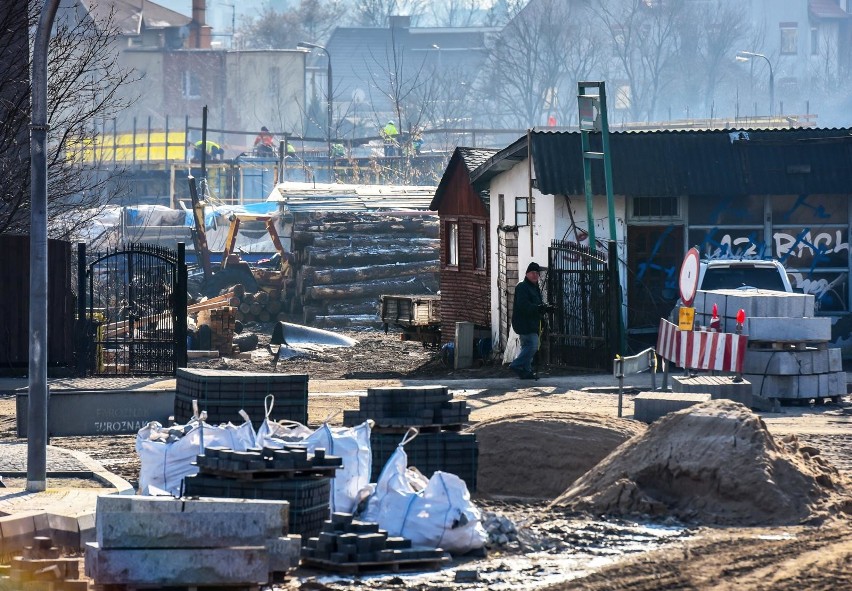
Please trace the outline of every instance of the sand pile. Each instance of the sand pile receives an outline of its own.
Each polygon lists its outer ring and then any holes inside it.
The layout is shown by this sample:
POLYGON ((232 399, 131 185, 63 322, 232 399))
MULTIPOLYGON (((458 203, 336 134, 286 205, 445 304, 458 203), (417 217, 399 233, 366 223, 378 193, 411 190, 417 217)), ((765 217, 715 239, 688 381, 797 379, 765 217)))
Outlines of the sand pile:
POLYGON ((627 442, 573 484, 553 504, 575 510, 614 515, 671 515, 683 521, 725 525, 778 525, 799 523, 824 516, 833 511, 852 511, 852 486, 812 448, 800 447, 794 437, 776 441, 759 418, 742 404, 716 399, 667 416, 655 423, 644 433, 627 442))
POLYGON ((479 464, 477 476, 477 491, 481 494, 516 497, 555 498, 580 476, 588 471, 618 446, 646 428, 642 423, 583 413, 561 412, 536 412, 528 414, 510 416, 479 423, 473 427, 479 443, 479 464))

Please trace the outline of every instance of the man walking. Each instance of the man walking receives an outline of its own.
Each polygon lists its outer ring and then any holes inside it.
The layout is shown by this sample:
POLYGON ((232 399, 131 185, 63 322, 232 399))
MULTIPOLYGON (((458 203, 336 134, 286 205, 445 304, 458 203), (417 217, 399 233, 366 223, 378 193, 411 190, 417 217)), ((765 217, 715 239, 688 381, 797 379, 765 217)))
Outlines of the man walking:
POLYGON ((521 348, 517 357, 509 366, 512 370, 516 371, 521 379, 537 379, 537 375, 532 371, 532 360, 539 347, 539 336, 542 314, 549 308, 544 303, 538 285, 540 268, 537 263, 531 262, 527 268, 524 280, 519 283, 515 290, 512 317, 512 327, 519 336, 521 348))

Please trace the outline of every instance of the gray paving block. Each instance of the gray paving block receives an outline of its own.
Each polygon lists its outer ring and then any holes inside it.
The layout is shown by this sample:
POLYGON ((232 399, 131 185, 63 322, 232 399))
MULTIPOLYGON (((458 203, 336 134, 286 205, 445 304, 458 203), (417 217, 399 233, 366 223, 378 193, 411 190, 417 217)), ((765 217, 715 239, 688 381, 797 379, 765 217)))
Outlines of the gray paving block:
POLYGON ((837 372, 843 370, 842 354, 842 350, 839 348, 828 348, 829 356, 829 365, 828 372, 837 372))
POLYGON ((199 550, 193 549, 102 549, 94 542, 85 547, 85 573, 99 585, 117 584, 128 585, 194 586, 199 585, 214 586, 266 584, 269 580, 269 558, 266 546, 237 547, 199 550))
POLYGON ((80 549, 84 548, 87 543, 96 541, 96 516, 93 510, 93 512, 84 513, 77 516, 80 540, 80 549))
POLYGON ((69 516, 51 513, 47 513, 47 518, 50 535, 55 545, 61 547, 78 549, 81 547, 80 542, 78 521, 76 516, 69 516))
POLYGON ((751 385, 747 380, 735 381, 732 376, 724 375, 713 375, 702 374, 694 376, 672 376, 672 391, 678 393, 709 393, 712 399, 726 399, 735 401, 750 407, 751 403, 751 385))
POLYGON ((166 519, 152 518, 151 514, 138 512, 118 513, 97 513, 97 542, 101 549, 162 548, 218 548, 234 546, 257 546, 265 544, 266 540, 281 535, 281 528, 266 522, 266 514, 246 508, 246 510, 235 512, 220 511, 201 514, 197 512, 170 513, 166 519))
POLYGON ((41 516, 44 512, 28 511, 2 517, 0 517, 0 554, 11 554, 16 553, 26 546, 31 545, 33 537, 37 534, 36 524, 35 520, 36 516, 41 516))
POLYGON ((842 371, 821 374, 801 375, 767 375, 743 374, 752 384, 752 394, 766 398, 792 399, 828 398, 846 394, 846 373, 842 371))
POLYGON ((712 396, 708 393, 673 393, 643 392, 634 397, 634 418, 647 423, 651 423, 663 416, 702 402, 710 401, 712 396))
POLYGON ((260 512, 264 514, 266 525, 276 531, 272 537, 288 534, 290 502, 282 500, 238 499, 197 498, 187 499, 176 499, 172 497, 158 497, 134 495, 106 495, 98 497, 97 514, 99 521, 106 513, 126 513, 131 512, 158 515, 168 518, 168 514, 181 513, 227 513, 260 512))
MULTIPOLYGON (((826 349, 822 350, 808 349, 801 351, 788 351, 747 349, 743 365, 743 373, 754 374, 779 375, 802 375, 827 373, 831 371, 833 351, 838 353, 837 358, 839 358, 840 349, 826 349)), ((842 359, 839 366, 842 370, 842 359)))
POLYGON ((759 317, 755 316, 746 318, 745 331, 751 341, 802 342, 827 342, 831 340, 831 319, 827 317, 759 317))
POLYGON ((298 566, 300 558, 302 543, 301 535, 295 534, 288 535, 266 540, 266 547, 269 553, 269 569, 271 573, 284 573, 298 566))

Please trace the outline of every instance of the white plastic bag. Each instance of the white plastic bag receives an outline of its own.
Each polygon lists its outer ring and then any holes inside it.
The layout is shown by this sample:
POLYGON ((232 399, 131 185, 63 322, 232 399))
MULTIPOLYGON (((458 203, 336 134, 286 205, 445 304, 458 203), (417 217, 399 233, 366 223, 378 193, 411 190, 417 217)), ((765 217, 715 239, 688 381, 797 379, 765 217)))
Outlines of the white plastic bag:
POLYGON ((198 473, 197 466, 192 465, 196 458, 207 447, 223 447, 238 451, 244 451, 255 446, 255 433, 248 416, 244 411, 239 411, 245 422, 238 426, 229 423, 216 426, 205 423, 206 413, 197 414, 184 426, 164 427, 158 422, 151 422, 137 433, 136 450, 140 458, 141 464, 139 483, 140 494, 153 494, 156 490, 165 491, 174 496, 180 496, 183 477, 198 473), (182 437, 170 442, 166 441, 166 436, 171 429, 189 429, 182 437))
POLYGON ((407 467, 407 456, 403 446, 417 435, 416 429, 412 429, 403 439, 382 470, 375 486, 375 491, 368 500, 362 519, 376 522, 392 536, 400 536, 410 539, 414 545, 442 548, 453 553, 464 553, 483 547, 488 536, 481 523, 481 512, 471 501, 466 484, 456 475, 439 471, 434 473, 424 488, 419 491, 418 473, 412 474, 407 467))
POLYGON ((273 422, 269 418, 274 402, 270 394, 265 402, 266 417, 257 434, 257 446, 278 449, 291 445, 303 446, 312 454, 316 448, 324 448, 329 455, 342 457, 342 468, 338 469, 333 477, 330 498, 330 507, 332 512, 352 513, 357 503, 359 491, 369 484, 372 467, 372 455, 370 441, 372 421, 367 421, 355 427, 331 427, 327 424, 333 416, 327 418, 321 427, 315 431, 297 422, 284 424, 273 422))

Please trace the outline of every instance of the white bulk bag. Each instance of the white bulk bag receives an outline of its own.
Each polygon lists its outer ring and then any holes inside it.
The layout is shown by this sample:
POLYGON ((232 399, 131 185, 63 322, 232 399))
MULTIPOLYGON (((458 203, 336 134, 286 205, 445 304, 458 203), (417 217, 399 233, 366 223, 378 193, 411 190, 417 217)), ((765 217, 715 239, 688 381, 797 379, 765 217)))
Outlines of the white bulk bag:
POLYGON ((310 454, 317 448, 324 448, 329 455, 342 457, 342 468, 338 469, 333 477, 330 498, 330 507, 332 512, 352 513, 356 507, 359 491, 369 484, 372 467, 372 456, 370 442, 372 421, 367 421, 355 427, 332 427, 327 424, 333 417, 328 417, 321 427, 314 431, 297 422, 277 423, 269 419, 274 401, 269 394, 265 403, 266 417, 257 433, 257 446, 280 449, 290 445, 305 446, 310 454))
POLYGON ((198 473, 198 468, 193 464, 197 455, 202 454, 205 447, 223 447, 237 451, 244 451, 255 446, 255 433, 247 414, 241 410, 240 414, 245 421, 242 425, 237 426, 229 423, 216 426, 205 423, 206 413, 196 414, 185 426, 165 427, 155 421, 148 424, 137 433, 136 449, 141 461, 139 484, 140 494, 154 494, 157 488, 174 496, 180 496, 183 477, 198 473), (187 426, 189 430, 179 439, 169 442, 165 441, 170 430, 175 429, 186 430, 187 426))
POLYGON ((369 498, 362 519, 376 522, 392 536, 400 536, 410 539, 414 545, 442 548, 453 553, 464 553, 483 547, 488 536, 481 523, 481 512, 472 502, 465 482, 455 475, 437 470, 423 489, 418 490, 417 474, 411 474, 407 468, 407 456, 403 446, 417 435, 416 429, 411 429, 391 456, 380 474, 373 493, 369 498))

